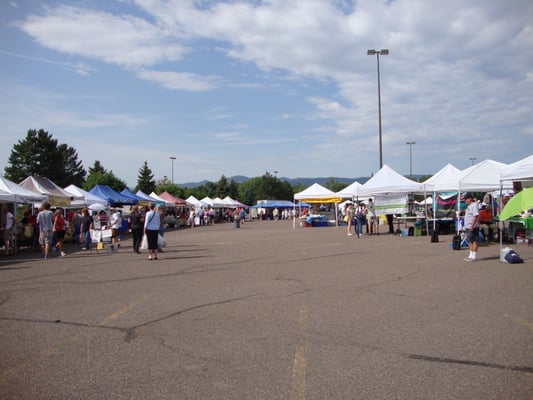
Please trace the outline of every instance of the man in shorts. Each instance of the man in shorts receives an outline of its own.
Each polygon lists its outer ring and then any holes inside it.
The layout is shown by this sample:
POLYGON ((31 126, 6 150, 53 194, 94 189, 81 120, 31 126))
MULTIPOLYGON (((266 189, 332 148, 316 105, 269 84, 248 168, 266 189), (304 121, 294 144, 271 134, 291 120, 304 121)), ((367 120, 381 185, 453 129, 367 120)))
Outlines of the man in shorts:
POLYGON ((122 225, 122 218, 120 210, 116 210, 111 216, 110 219, 109 224, 111 228, 112 250, 117 251, 120 246, 120 236, 122 225))
POLYGON ((53 225, 53 219, 54 213, 50 209, 51 206, 49 202, 44 202, 41 206, 41 210, 37 216, 37 222, 39 229, 39 243, 41 247, 44 259, 47 259, 48 257, 49 250, 52 237, 53 225))
POLYGON ((472 194, 465 194, 465 201, 467 205, 464 221, 464 227, 466 231, 469 244, 470 252, 469 257, 463 259, 468 262, 476 261, 477 255, 479 236, 479 210, 477 201, 474 199, 472 194))

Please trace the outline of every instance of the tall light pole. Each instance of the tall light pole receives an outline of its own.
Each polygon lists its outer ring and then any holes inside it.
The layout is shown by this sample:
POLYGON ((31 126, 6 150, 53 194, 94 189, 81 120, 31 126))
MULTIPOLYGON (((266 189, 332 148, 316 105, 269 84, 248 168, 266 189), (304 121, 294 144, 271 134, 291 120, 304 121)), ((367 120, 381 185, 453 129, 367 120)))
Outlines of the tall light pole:
POLYGON ((174 184, 174 160, 177 158, 173 156, 170 156, 169 158, 171 161, 172 168, 172 172, 171 176, 172 178, 171 183, 174 184))
POLYGON ((405 143, 408 145, 409 145, 410 149, 410 178, 412 178, 412 145, 416 144, 416 142, 414 141, 409 141, 405 143))
POLYGON ((471 165, 474 165, 475 160, 477 160, 477 157, 470 157, 469 160, 471 161, 471 165))
POLYGON ((378 97, 379 131, 379 168, 381 169, 383 165, 382 142, 382 135, 381 112, 381 107, 380 84, 380 70, 379 55, 388 55, 390 50, 384 49, 378 50, 370 49, 367 51, 367 55, 377 55, 377 66, 378 88, 378 97))

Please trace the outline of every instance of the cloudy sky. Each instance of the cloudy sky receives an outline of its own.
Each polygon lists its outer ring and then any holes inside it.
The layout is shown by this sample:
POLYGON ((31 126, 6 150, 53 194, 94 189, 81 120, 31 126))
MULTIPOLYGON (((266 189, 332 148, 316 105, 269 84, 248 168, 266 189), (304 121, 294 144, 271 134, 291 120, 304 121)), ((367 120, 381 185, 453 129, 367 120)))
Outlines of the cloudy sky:
POLYGON ((461 169, 486 158, 509 163, 533 153, 533 2, 529 0, 358 0, 61 0, 4 0, 0 5, 0 168, 3 172, 14 144, 25 137, 28 129, 45 129, 61 142, 75 148, 86 169, 96 161, 133 187, 145 159, 157 179, 172 175, 172 156, 174 160, 174 181, 179 183, 237 175, 256 176, 277 171, 278 177, 367 177, 379 170, 377 56, 367 56, 367 49, 389 49, 391 54, 380 57, 383 153, 383 162, 402 174, 409 175, 409 141, 413 141, 412 169, 414 174, 433 174, 449 162, 461 169))

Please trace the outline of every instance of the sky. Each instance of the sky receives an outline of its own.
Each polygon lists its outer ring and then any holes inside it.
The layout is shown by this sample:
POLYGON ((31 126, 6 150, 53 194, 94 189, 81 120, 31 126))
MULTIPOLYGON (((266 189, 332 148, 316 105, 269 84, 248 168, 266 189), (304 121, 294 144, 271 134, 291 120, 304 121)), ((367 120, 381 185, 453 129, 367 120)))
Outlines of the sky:
POLYGON ((280 177, 367 177, 379 171, 378 56, 366 54, 368 49, 389 49, 389 54, 379 56, 383 163, 401 174, 433 174, 449 163, 461 170, 486 158, 509 164, 533 153, 533 2, 529 0, 359 0, 61 0, 3 0, 0 5, 0 169, 3 173, 14 145, 25 138, 29 129, 44 129, 60 142, 75 148, 86 170, 97 161, 133 188, 145 160, 158 181, 166 176, 175 182, 218 181, 221 176, 261 176, 267 172, 280 177))

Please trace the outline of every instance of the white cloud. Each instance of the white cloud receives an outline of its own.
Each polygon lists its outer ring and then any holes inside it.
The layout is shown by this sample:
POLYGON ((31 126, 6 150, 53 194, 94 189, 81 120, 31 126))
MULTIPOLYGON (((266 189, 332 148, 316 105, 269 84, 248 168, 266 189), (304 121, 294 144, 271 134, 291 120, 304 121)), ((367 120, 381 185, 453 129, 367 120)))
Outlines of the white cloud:
POLYGON ((191 73, 183 73, 168 71, 158 71, 142 69, 137 72, 138 76, 143 79, 155 82, 168 89, 174 90, 195 91, 208 91, 216 88, 216 78, 203 76, 191 73))
POLYGON ((160 28, 143 19, 128 15, 113 15, 107 12, 84 9, 67 6, 61 6, 48 9, 45 15, 31 15, 24 21, 18 23, 19 28, 36 39, 42 45, 60 52, 96 59, 101 61, 126 67, 150 66, 161 62, 178 60, 182 58, 186 50, 183 46, 171 41, 160 28))
MULTIPOLYGON (((205 144, 193 141, 202 131, 211 146, 230 143, 250 147, 249 160, 245 151, 241 165, 275 164, 278 170, 307 171, 309 159, 314 159, 312 168, 321 163, 344 169, 348 160, 357 155, 359 165, 376 166, 377 128, 377 89, 376 58, 365 55, 368 48, 390 48, 390 55, 381 57, 381 85, 385 160, 393 164, 405 156, 405 140, 416 140, 417 157, 424 155, 424 172, 439 169, 446 162, 468 159, 464 153, 475 151, 478 159, 504 153, 510 158, 513 150, 505 150, 497 142, 511 132, 519 143, 531 137, 531 121, 533 46, 532 24, 533 4, 530 0, 514 0, 511 5, 499 0, 453 0, 438 3, 421 0, 374 1, 320 0, 291 1, 281 0, 248 1, 152 0, 123 0, 121 11, 113 13, 95 8, 68 6, 49 7, 41 14, 33 13, 17 25, 45 48, 70 56, 61 66, 86 75, 104 69, 98 61, 126 69, 129 76, 152 82, 171 91, 164 100, 177 103, 180 111, 190 98, 179 97, 181 91, 193 97, 198 104, 193 117, 186 114, 190 142, 180 144, 180 148, 187 146, 191 164, 201 157, 205 144), (305 146, 293 149, 290 156, 276 154, 286 146, 268 148, 269 143, 279 143, 282 137, 305 141, 305 146), (230 119, 233 126, 221 126, 211 121, 218 118, 218 124, 230 119), (250 151, 260 148, 268 153, 258 155, 250 151), (252 109, 252 103, 257 111, 251 116, 245 112, 252 109), (262 126, 266 121, 275 122, 276 126, 262 126)), ((59 107, 63 111, 53 115, 71 126, 89 124, 128 125, 130 117, 136 127, 152 117, 131 118, 135 112, 116 110, 100 115, 95 111, 77 112, 59 107)), ((174 117, 151 109, 155 120, 162 121, 174 117)), ((231 156, 216 154, 221 164, 233 161, 231 156)), ((191 173, 206 170, 196 163, 191 173)), ((210 160, 212 170, 217 170, 216 160, 210 160)), ((82 4, 96 4, 94 0, 82 4)))

